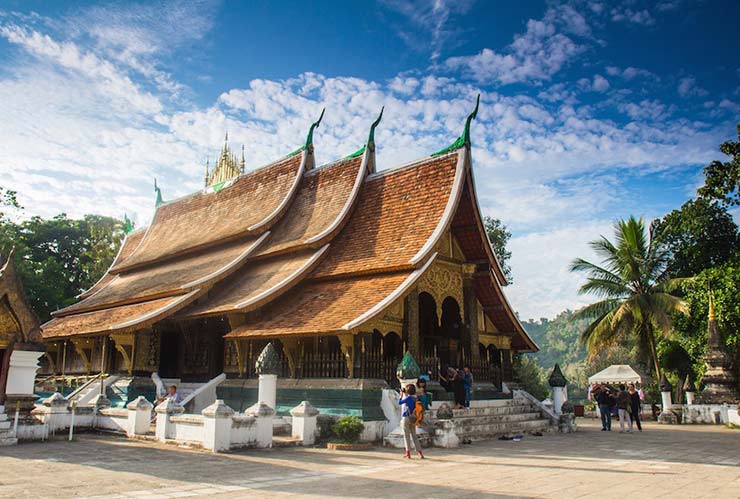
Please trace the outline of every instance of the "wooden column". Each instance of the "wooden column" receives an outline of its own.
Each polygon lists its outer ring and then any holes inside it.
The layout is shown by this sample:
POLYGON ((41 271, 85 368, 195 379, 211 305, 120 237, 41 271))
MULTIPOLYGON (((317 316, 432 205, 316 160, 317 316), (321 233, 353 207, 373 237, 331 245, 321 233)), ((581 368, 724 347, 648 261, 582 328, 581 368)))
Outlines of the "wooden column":
POLYGON ((419 293, 418 288, 414 287, 405 299, 404 316, 406 329, 407 345, 407 349, 413 356, 417 358, 421 355, 419 323, 419 293))
POLYGON ((478 313, 477 300, 474 290, 473 274, 475 271, 475 264, 463 264, 463 288, 464 310, 464 321, 468 332, 467 339, 469 344, 470 358, 473 362, 479 361, 479 334, 478 313))
POLYGON ((513 372, 512 357, 512 353, 510 349, 501 349, 500 352, 502 359, 501 365, 502 373, 502 380, 505 382, 509 382, 513 381, 513 372))

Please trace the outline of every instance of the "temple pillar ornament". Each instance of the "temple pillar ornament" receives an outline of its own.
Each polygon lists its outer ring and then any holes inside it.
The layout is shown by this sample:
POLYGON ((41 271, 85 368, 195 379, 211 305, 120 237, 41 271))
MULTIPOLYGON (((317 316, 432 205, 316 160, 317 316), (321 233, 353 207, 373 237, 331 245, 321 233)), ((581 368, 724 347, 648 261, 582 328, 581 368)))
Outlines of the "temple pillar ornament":
POLYGON ((222 399, 217 399, 214 403, 201 411, 203 419, 203 447, 210 450, 215 453, 229 449, 231 445, 231 438, 232 418, 236 412, 232 408, 225 404, 222 399))
POLYGON ((354 352, 354 339, 353 335, 349 334, 344 334, 342 335, 338 335, 338 339, 340 343, 341 350, 345 358, 346 368, 348 378, 353 378, 354 364, 355 357, 354 352))
POLYGON ((562 414, 562 405, 568 400, 567 393, 567 380, 564 376, 558 364, 556 363, 550 376, 549 375, 548 384, 550 385, 552 394, 553 408, 554 412, 558 415, 562 414))
POLYGON ((126 408, 128 412, 128 425, 127 434, 129 437, 133 437, 137 435, 144 435, 149 431, 151 420, 151 413, 154 405, 142 396, 140 396, 127 404, 126 408))
POLYGON ((404 313, 407 333, 407 350, 413 355, 419 356, 421 354, 420 349, 419 313, 419 290, 415 287, 410 292, 406 298, 405 303, 405 315, 404 313))
POLYGON ((133 360, 135 351, 135 334, 125 334, 117 333, 109 335, 109 337, 114 343, 115 349, 120 353, 124 363, 124 367, 130 376, 132 375, 134 364, 133 360))
POLYGON ((276 393, 277 379, 280 368, 280 360, 272 341, 264 347, 255 364, 255 372, 259 375, 258 394, 258 404, 262 402, 274 410, 276 406, 276 393))
POLYGON ((660 387, 662 403, 662 410, 658 417, 658 422, 666 424, 677 424, 677 417, 672 411, 672 402, 671 393, 673 387, 663 374, 660 381, 660 387))
POLYGON ((299 352, 299 343, 297 338, 283 338, 281 340, 283 347, 283 351, 288 362, 290 377, 295 379, 297 376, 297 368, 299 352))
POLYGON ((91 362, 92 352, 94 348, 94 340, 91 338, 72 338, 71 341, 75 348, 75 350, 81 358, 85 367, 86 371, 88 375, 92 372, 92 366, 91 362))
POLYGON ((475 271, 475 264, 463 264, 463 278, 464 320, 469 334, 468 334, 470 357, 473 362, 479 361, 479 329, 477 304, 477 300, 474 290, 473 274, 475 271))

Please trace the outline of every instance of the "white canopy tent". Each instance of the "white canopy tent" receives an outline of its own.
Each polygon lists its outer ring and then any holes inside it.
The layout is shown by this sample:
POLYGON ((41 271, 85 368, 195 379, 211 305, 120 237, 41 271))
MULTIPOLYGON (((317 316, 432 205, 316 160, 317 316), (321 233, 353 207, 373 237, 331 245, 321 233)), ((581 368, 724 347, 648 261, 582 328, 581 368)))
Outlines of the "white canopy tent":
POLYGON ((612 365, 607 368, 593 375, 588 378, 589 384, 605 384, 636 383, 641 383, 643 378, 632 368, 628 365, 612 365))

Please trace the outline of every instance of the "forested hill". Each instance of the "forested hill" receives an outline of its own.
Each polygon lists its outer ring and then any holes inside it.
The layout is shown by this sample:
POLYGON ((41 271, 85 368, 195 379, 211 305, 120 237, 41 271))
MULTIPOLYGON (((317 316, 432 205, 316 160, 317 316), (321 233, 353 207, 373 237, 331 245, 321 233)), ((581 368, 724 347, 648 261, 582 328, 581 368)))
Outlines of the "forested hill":
POLYGON ((582 364, 585 360, 587 355, 586 349, 580 341, 581 332, 588 326, 588 320, 574 320, 574 311, 565 310, 551 320, 543 318, 538 321, 530 320, 523 323, 527 331, 541 349, 535 356, 539 366, 549 373, 555 363, 559 363, 563 368, 568 365, 582 364))

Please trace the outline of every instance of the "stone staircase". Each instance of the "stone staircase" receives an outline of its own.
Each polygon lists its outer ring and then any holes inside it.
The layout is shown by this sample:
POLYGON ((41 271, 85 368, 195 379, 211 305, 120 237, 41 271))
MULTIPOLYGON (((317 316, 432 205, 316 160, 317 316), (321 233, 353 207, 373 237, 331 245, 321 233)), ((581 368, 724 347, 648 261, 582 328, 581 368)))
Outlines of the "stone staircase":
MULTIPOLYGON (((494 439, 503 436, 530 434, 537 432, 543 433, 556 432, 558 427, 552 424, 550 418, 531 402, 521 398, 515 398, 504 400, 480 401, 481 405, 467 409, 457 409, 453 410, 452 424, 456 435, 461 441, 468 440, 472 441, 494 439)), ((438 409, 432 409, 430 413, 434 421, 434 433, 437 434, 442 431, 442 422, 438 417, 438 409)))
POLYGON ((11 426, 11 422, 8 417, 5 411, 5 407, 0 404, 0 446, 6 446, 13 445, 17 444, 17 439, 13 433, 11 426))

